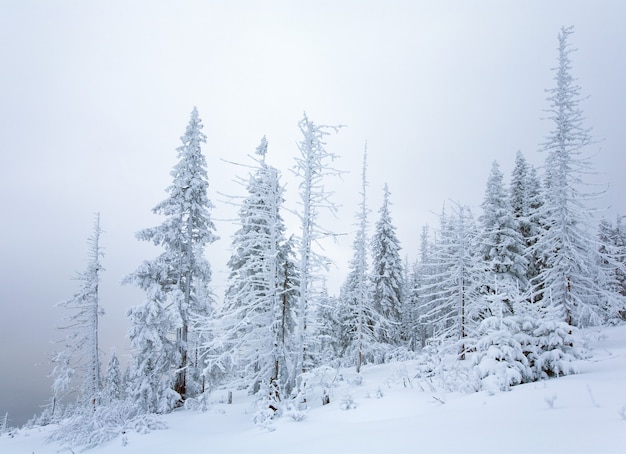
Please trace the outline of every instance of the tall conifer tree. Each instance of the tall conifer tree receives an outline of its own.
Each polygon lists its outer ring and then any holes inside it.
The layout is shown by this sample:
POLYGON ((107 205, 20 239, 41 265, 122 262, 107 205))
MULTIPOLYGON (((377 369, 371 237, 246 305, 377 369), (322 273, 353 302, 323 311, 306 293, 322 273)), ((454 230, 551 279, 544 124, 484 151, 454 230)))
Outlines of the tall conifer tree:
POLYGON ((94 222, 93 233, 88 239, 89 251, 87 269, 83 272, 78 274, 76 278, 81 283, 79 291, 70 299, 58 304, 70 312, 65 318, 67 323, 58 329, 66 335, 62 342, 64 349, 57 353, 52 360, 55 365, 53 372, 54 379, 53 388, 55 401, 67 393, 77 392, 79 397, 79 404, 84 407, 90 405, 95 409, 98 403, 101 389, 101 372, 99 344, 99 317, 104 314, 100 304, 99 290, 100 275, 103 270, 99 260, 103 254, 100 244, 100 236, 102 232, 100 225, 100 214, 98 213, 94 222))
POLYGON ((380 215, 375 227, 375 231, 372 240, 372 278, 373 306, 375 311, 380 317, 375 322, 375 333, 378 341, 390 344, 397 344, 400 340, 402 301, 404 282, 403 264, 399 252, 401 248, 392 221, 389 208, 390 204, 388 187, 385 183, 383 203, 379 211, 380 215))
POLYGON ((334 213, 338 207, 330 200, 332 194, 326 188, 324 181, 328 176, 339 175, 338 171, 330 166, 330 162, 335 159, 336 155, 326 150, 325 137, 339 129, 339 127, 316 125, 305 115, 298 125, 303 136, 299 146, 300 155, 296 159, 294 172, 301 180, 299 185, 300 209, 298 213, 301 223, 301 232, 298 261, 299 299, 297 307, 297 322, 296 337, 297 351, 293 376, 297 381, 298 391, 302 394, 301 398, 306 403, 305 383, 300 379, 314 364, 314 355, 316 348, 315 329, 317 320, 316 307, 321 291, 321 276, 319 271, 326 266, 327 260, 315 250, 314 246, 321 238, 334 234, 320 225, 319 216, 320 209, 327 209, 334 213))
POLYGON ((550 106, 548 110, 553 127, 543 146, 543 151, 547 154, 545 168, 545 203, 540 214, 545 227, 532 251, 539 254, 544 267, 535 279, 535 288, 545 305, 552 306, 559 319, 571 325, 582 326, 601 323, 602 317, 598 302, 603 292, 597 281, 596 261, 593 255, 594 235, 591 225, 591 210, 585 204, 588 199, 598 195, 583 192, 584 177, 592 171, 589 159, 582 154, 592 142, 590 130, 583 126, 580 89, 571 73, 572 68, 571 55, 573 51, 569 42, 573 27, 561 29, 558 38, 558 65, 555 69, 555 87, 548 90, 550 106))
POLYGON ((538 251, 531 248, 536 242, 543 228, 540 215, 543 204, 543 194, 541 190, 541 184, 535 168, 529 164, 522 153, 518 151, 516 155, 515 164, 511 177, 510 192, 510 202, 514 217, 517 223, 517 227, 523 239, 527 262, 526 275, 526 281, 530 283, 539 274, 541 267, 541 262, 538 251))
POLYGON ((432 339, 440 350, 455 348, 459 359, 465 359, 465 355, 470 346, 467 339, 475 333, 477 318, 477 301, 479 301, 479 289, 482 282, 482 262, 476 258, 475 239, 477 234, 475 224, 470 211, 466 206, 460 205, 451 215, 443 212, 440 218, 440 229, 437 241, 434 245, 431 255, 432 259, 428 269, 428 274, 424 276, 419 293, 423 302, 421 318, 422 322, 432 327, 432 339))
POLYGON ((494 161, 487 183, 484 200, 482 204, 483 213, 479 219, 481 223, 481 237, 479 243, 481 251, 481 258, 485 265, 485 275, 483 285, 487 290, 487 294, 493 296, 497 292, 498 296, 497 300, 505 305, 505 313, 512 313, 514 296, 522 289, 526 288, 527 261, 524 257, 525 249, 522 236, 519 231, 518 221, 514 216, 509 196, 504 186, 503 177, 498 164, 494 161))
POLYGON ((250 392, 262 392, 261 400, 272 399, 275 406, 288 385, 289 345, 292 338, 294 322, 293 318, 293 276, 286 275, 293 267, 286 264, 292 258, 283 254, 287 242, 284 236, 285 227, 280 213, 283 201, 283 188, 280 183, 278 170, 266 163, 267 142, 264 136, 257 150, 257 167, 248 180, 247 187, 248 194, 241 204, 239 211, 240 227, 233 237, 233 253, 228 263, 230 269, 229 284, 225 297, 224 320, 226 330, 225 347, 235 356, 235 364, 248 380, 250 392))
POLYGON ((342 303, 341 319, 345 353, 355 362, 357 374, 360 372, 362 364, 371 359, 371 353, 374 345, 377 341, 374 332, 374 323, 378 318, 372 309, 372 297, 368 277, 368 265, 367 234, 368 224, 367 217, 368 213, 366 188, 367 184, 366 172, 367 168, 367 147, 364 152, 361 182, 361 199, 357 214, 356 233, 353 245, 353 257, 349 264, 350 271, 341 289, 341 295, 340 299, 342 303))
MULTIPOLYGON (((207 141, 198 111, 194 106, 185 134, 181 137, 182 145, 177 149, 178 161, 171 172, 173 182, 167 189, 169 196, 152 210, 156 214, 166 217, 161 225, 138 232, 137 238, 164 248, 164 252, 154 259, 146 261, 133 273, 126 278, 126 283, 132 283, 146 292, 147 301, 144 305, 133 308, 128 312, 131 323, 131 341, 137 350, 136 365, 142 364, 146 367, 153 368, 149 363, 161 363, 161 373, 173 375, 173 391, 183 400, 189 397, 188 388, 191 317, 195 313, 206 313, 208 304, 206 290, 211 278, 210 266, 204 255, 204 247, 217 239, 209 211, 214 208, 207 195, 208 182, 205 158, 200 147, 207 141), (156 341, 163 349, 151 350, 147 345, 156 341), (170 337, 174 338, 175 353, 165 346, 171 342, 170 337), (153 328, 152 332, 147 331, 149 327, 153 328)), ((157 377, 153 383, 169 382, 169 378, 157 377)))

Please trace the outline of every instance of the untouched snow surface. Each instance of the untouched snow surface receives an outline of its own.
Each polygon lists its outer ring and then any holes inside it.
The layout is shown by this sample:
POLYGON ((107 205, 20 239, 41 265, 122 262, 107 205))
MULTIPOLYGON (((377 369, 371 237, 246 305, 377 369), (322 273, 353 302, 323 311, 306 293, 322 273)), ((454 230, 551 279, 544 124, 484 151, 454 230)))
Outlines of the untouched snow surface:
MULTIPOLYGON (((363 367, 363 382, 358 384, 353 370, 326 369, 321 378, 328 386, 332 403, 321 406, 322 387, 312 388, 310 395, 311 406, 302 422, 285 415, 272 423, 273 431, 261 430, 251 422, 254 411, 251 398, 242 391, 234 391, 234 404, 226 404, 226 390, 216 391, 212 397, 213 402, 206 413, 182 410, 163 417, 169 428, 144 435, 130 432, 88 452, 100 454, 121 453, 274 453, 462 453, 626 453, 626 325, 586 332, 591 337, 592 357, 578 364, 580 374, 515 387, 509 392, 500 392, 493 395, 483 391, 469 394, 449 393, 430 388, 429 383, 415 379, 417 363, 413 361, 363 367)), ((50 427, 18 431, 14 437, 0 436, 0 454, 73 452, 53 444, 45 444, 44 439, 50 427)))

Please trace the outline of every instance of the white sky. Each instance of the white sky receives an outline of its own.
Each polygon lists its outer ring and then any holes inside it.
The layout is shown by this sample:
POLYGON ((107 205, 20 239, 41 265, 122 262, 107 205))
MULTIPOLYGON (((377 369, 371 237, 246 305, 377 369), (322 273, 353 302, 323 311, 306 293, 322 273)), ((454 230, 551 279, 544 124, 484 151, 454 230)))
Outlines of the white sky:
MULTIPOLYGON (((209 140, 205 148, 214 218, 226 220, 236 215, 217 193, 242 194, 232 178, 242 171, 220 160, 245 161, 265 133, 269 141, 268 160, 284 172, 289 207, 295 206, 297 184, 290 174, 300 137, 297 126, 304 110, 315 123, 348 125, 328 140, 328 150, 341 156, 335 167, 350 171, 341 181, 329 182, 343 208, 331 224, 340 233, 349 233, 327 249, 338 264, 329 281, 331 292, 338 288, 349 260, 363 146, 368 141, 370 225, 376 221, 385 181, 390 185, 393 218, 406 255, 415 259, 421 225, 436 225, 436 216, 445 201, 454 200, 479 208, 492 161, 498 160, 508 180, 517 149, 537 166, 545 159, 537 150, 551 125, 545 120, 545 89, 553 85, 551 69, 556 65, 557 34, 561 25, 575 25, 573 65, 586 99, 582 107, 595 136, 603 140, 589 152, 599 152, 594 165, 611 187, 601 206, 613 206, 609 214, 625 213, 626 182, 622 177, 626 96, 622 85, 626 77, 626 4, 622 1, 331 1, 36 1, 0 0, 0 202, 4 212, 0 219, 0 365, 0 414, 7 410, 20 422, 49 396, 49 356, 63 312, 53 304, 71 297, 77 286, 71 277, 86 266, 86 244, 95 211, 101 211, 105 252, 101 297, 107 314, 102 320, 102 348, 106 354, 114 344, 121 355, 127 354, 125 311, 143 300, 140 291, 118 285, 122 277, 161 251, 133 239, 136 231, 160 223, 150 210, 165 197, 178 147, 194 104, 198 107, 209 140)), ((221 240, 206 251, 215 273, 216 294, 221 297, 233 224, 221 220, 216 223, 221 240)))

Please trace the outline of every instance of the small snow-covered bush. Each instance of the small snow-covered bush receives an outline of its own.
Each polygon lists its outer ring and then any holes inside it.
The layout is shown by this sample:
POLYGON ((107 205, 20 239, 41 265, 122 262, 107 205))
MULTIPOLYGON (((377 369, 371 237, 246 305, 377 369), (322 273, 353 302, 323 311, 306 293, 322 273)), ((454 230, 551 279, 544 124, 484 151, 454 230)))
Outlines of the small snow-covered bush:
POLYGON ((289 417, 295 421, 298 422, 302 421, 306 416, 305 412, 298 409, 296 405, 292 402, 288 402, 285 406, 283 413, 284 416, 289 417))
POLYGON ((490 394, 494 394, 498 391, 506 391, 510 390, 511 386, 522 383, 522 379, 521 375, 517 369, 504 362, 485 356, 477 366, 475 370, 481 380, 482 388, 490 394))
POLYGON ((142 434, 146 434, 154 430, 164 430, 168 428, 167 424, 163 420, 161 416, 156 414, 141 414, 143 415, 138 415, 130 421, 127 425, 127 427, 133 428, 136 432, 142 434))
POLYGON ((554 405, 557 398, 557 394, 553 394, 545 397, 544 396, 544 400, 550 409, 554 408, 554 405))
POLYGON ((343 398, 340 404, 340 408, 343 410, 347 410, 356 409, 357 407, 356 403, 354 401, 352 396, 348 394, 343 397, 343 398))
POLYGON ((253 419, 254 424, 261 429, 267 431, 271 431, 275 430, 271 423, 274 418, 280 416, 281 412, 282 402, 276 398, 277 394, 270 391, 273 389, 270 384, 264 381, 261 385, 259 390, 256 395, 256 400, 254 404, 255 408, 253 419))
POLYGON ((78 447, 82 451, 93 448, 131 430, 144 435, 154 430, 162 430, 168 427, 159 415, 138 413, 137 409, 130 401, 118 401, 105 405, 101 405, 95 408, 89 406, 75 409, 73 413, 62 420, 57 428, 47 437, 46 442, 57 442, 64 447, 78 447))
POLYGON ((256 426, 263 430, 268 431, 274 431, 275 429, 271 424, 274 417, 274 411, 268 406, 266 401, 262 400, 258 400, 256 406, 256 410, 253 417, 253 421, 256 426))
POLYGON ((394 362, 402 362, 412 360, 419 356, 416 352, 410 350, 403 346, 397 347, 392 350, 388 351, 385 356, 385 363, 394 362))
POLYGON ((363 376, 359 373, 358 374, 357 373, 351 381, 350 379, 350 384, 357 386, 361 386, 364 382, 364 380, 363 376))
POLYGON ((208 393, 202 394, 197 397, 191 398, 187 398, 184 403, 184 407, 186 410, 206 412, 209 406, 208 401, 208 393))
MULTIPOLYGON (((422 362, 418 367, 418 372, 416 376, 418 386, 424 389, 436 390, 441 389, 453 392, 461 392, 468 393, 478 391, 481 387, 480 380, 477 379, 472 369, 472 363, 469 359, 465 361, 459 360, 460 343, 445 343, 435 346, 429 346, 425 348, 426 354, 422 362)), ((464 342, 465 346, 473 344, 473 340, 465 337, 464 342)))
POLYGON ((410 376, 405 362, 399 362, 394 368, 393 374, 391 378, 394 382, 400 383, 406 388, 408 387, 413 388, 413 384, 410 376))

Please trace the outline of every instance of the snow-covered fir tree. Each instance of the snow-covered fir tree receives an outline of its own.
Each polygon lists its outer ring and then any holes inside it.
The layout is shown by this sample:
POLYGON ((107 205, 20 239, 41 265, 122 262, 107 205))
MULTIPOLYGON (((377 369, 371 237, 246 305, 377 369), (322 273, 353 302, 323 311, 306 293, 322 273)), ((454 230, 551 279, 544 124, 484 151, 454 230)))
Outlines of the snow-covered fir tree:
MULTIPOLYGON (((301 232, 298 261, 299 297, 297 308, 296 342, 297 348, 293 377, 302 377, 314 364, 314 355, 317 348, 316 328, 317 318, 316 312, 320 291, 320 270, 325 268, 327 260, 313 247, 323 238, 334 234, 319 223, 319 213, 322 208, 336 213, 336 206, 330 199, 332 195, 326 188, 324 179, 338 174, 340 172, 330 166, 336 155, 326 150, 325 136, 337 131, 339 127, 316 125, 305 115, 298 125, 303 137, 298 146, 300 153, 296 158, 294 172, 299 179, 300 208, 298 214, 301 224, 301 232)), ((301 379, 297 379, 298 391, 302 394, 301 399, 306 402, 305 385, 301 379)))
POLYGON ((89 250, 86 270, 78 274, 76 278, 80 283, 80 289, 72 298, 57 304, 68 311, 65 320, 66 324, 58 329, 65 335, 61 343, 63 348, 53 356, 54 369, 52 374, 54 378, 52 387, 54 392, 54 403, 69 393, 77 393, 79 407, 89 407, 93 409, 97 407, 101 389, 99 338, 98 329, 100 316, 104 314, 100 304, 99 289, 100 275, 103 270, 100 260, 103 254, 100 245, 100 236, 102 232, 100 225, 100 214, 98 213, 94 222, 93 231, 87 242, 89 250))
POLYGON ((349 271, 340 291, 341 310, 339 315, 341 327, 340 338, 342 343, 341 354, 347 358, 349 364, 355 364, 357 373, 360 372, 362 364, 375 360, 378 342, 373 328, 381 316, 374 311, 368 273, 367 232, 368 228, 367 187, 367 147, 364 152, 363 161, 359 209, 357 213, 356 232, 353 244, 353 256, 349 263, 349 271))
POLYGON ((400 341, 402 301, 404 282, 403 264, 399 252, 401 248, 392 221, 389 207, 391 203, 389 199, 390 194, 386 183, 384 190, 383 203, 379 211, 380 217, 376 224, 371 243, 372 251, 372 271, 371 275, 374 316, 380 316, 374 323, 375 335, 379 342, 395 345, 400 341))
POLYGON ((499 292, 497 277, 494 277, 494 283, 487 297, 489 312, 479 325, 476 345, 475 366, 474 370, 483 388, 492 393, 496 391, 507 391, 512 386, 532 380, 533 374, 527 354, 524 348, 526 338, 521 335, 520 316, 506 312, 509 307, 518 308, 524 301, 521 293, 516 293, 508 288, 504 294, 499 292))
POLYGON ((152 210, 156 214, 162 215, 166 218, 159 226, 142 230, 136 235, 139 240, 150 241, 163 248, 164 252, 154 259, 145 261, 137 270, 126 278, 124 282, 135 284, 147 294, 145 303, 130 310, 128 315, 131 322, 130 336, 135 352, 132 390, 145 396, 147 411, 166 411, 176 399, 183 400, 190 396, 189 372, 191 347, 190 340, 191 317, 195 313, 206 313, 211 301, 207 299, 207 287, 211 279, 210 266, 204 255, 204 247, 217 239, 214 233, 215 228, 210 215, 213 206, 207 195, 208 182, 205 158, 200 147, 206 140, 198 110, 194 107, 185 133, 181 138, 182 144, 177 150, 178 162, 171 172, 174 181, 167 189, 169 196, 152 210), (172 393, 163 390, 169 386, 172 393))
POLYGON ((424 347, 427 340, 433 335, 433 325, 426 320, 422 315, 428 313, 433 309, 430 303, 430 297, 426 294, 422 293, 426 286, 429 276, 433 276, 431 251, 433 246, 430 239, 430 230, 428 226, 423 226, 420 234, 419 253, 419 258, 415 262, 409 275, 409 282, 405 283, 405 287, 407 287, 407 295, 404 303, 405 311, 403 323, 407 340, 407 346, 409 350, 416 351, 424 347))
POLYGON ((188 336, 187 390, 187 396, 198 396, 204 393, 213 382, 208 383, 208 378, 205 373, 207 366, 207 360, 205 347, 209 339, 214 339, 216 335, 210 321, 215 319, 217 315, 213 304, 214 296, 210 282, 197 282, 196 293, 197 300, 209 302, 209 304, 197 305, 190 317, 190 327, 188 336))
POLYGON ((596 242, 591 220, 591 211, 585 202, 595 195, 583 191, 584 177, 592 172, 589 159, 582 154, 592 141, 589 130, 583 126, 583 115, 580 105, 581 100, 580 89, 571 73, 572 68, 571 55, 573 51, 569 42, 573 27, 561 29, 558 38, 558 65, 555 69, 555 87, 548 90, 550 106, 548 111, 554 126, 542 148, 547 155, 545 166, 545 201, 540 214, 545 226, 532 250, 535 255, 539 254, 543 267, 534 282, 537 297, 541 297, 543 305, 554 307, 559 319, 570 325, 583 326, 598 324, 603 321, 604 316, 598 303, 605 292, 598 284, 594 246, 596 242))
POLYGON ((124 406, 121 401, 113 399, 109 392, 109 375, 100 377, 100 353, 98 347, 98 319, 102 312, 99 306, 99 274, 102 270, 99 260, 102 254, 99 242, 101 232, 99 215, 97 215, 93 233, 88 242, 90 254, 87 270, 79 275, 78 279, 82 281, 81 290, 71 299, 61 304, 74 312, 68 318, 66 345, 67 349, 54 358, 59 361, 54 384, 55 395, 52 400, 52 407, 47 409, 36 421, 45 425, 52 422, 58 423, 49 433, 46 440, 53 441, 70 450, 80 446, 85 449, 93 447, 118 435, 125 422, 134 416, 133 410, 124 406), (68 405, 64 408, 58 398, 61 391, 74 391, 78 398, 76 405, 68 405))
POLYGON ((417 323, 415 307, 416 299, 412 299, 415 293, 418 264, 418 261, 410 262, 407 256, 405 256, 403 268, 403 287, 400 332, 400 336, 399 340, 402 345, 406 346, 409 350, 414 351, 418 337, 414 335, 417 330, 417 323))
MULTIPOLYGON (((280 300, 280 322, 278 325, 279 342, 285 350, 285 354, 290 357, 290 363, 294 363, 294 348, 293 344, 297 322, 296 317, 296 312, 299 300, 300 283, 299 272, 296 256, 296 244, 293 235, 281 243, 278 253, 280 300)), ((289 388, 294 385, 295 376, 289 375, 289 388)), ((283 373, 291 372, 283 369, 283 373)), ((323 292, 326 286, 322 286, 323 292)))
POLYGON ((244 377, 245 383, 251 393, 258 393, 266 409, 271 405, 276 408, 280 399, 290 391, 289 379, 290 349, 294 326, 293 301, 293 276, 287 276, 284 272, 293 272, 292 258, 284 250, 288 245, 284 234, 285 228, 281 215, 284 189, 280 183, 278 170, 266 163, 267 142, 264 136, 256 152, 257 169, 251 174, 247 183, 247 195, 240 205, 239 214, 239 228, 234 235, 232 243, 232 255, 228 263, 230 270, 223 311, 223 320, 225 331, 225 350, 233 355, 234 365, 244 377))
POLYGON ((531 375, 527 360, 516 334, 520 331, 515 313, 518 305, 527 303, 520 298, 527 285, 527 261, 524 256, 525 246, 518 222, 511 205, 509 195, 504 186, 503 177, 498 164, 494 161, 488 180, 480 218, 481 230, 478 240, 481 261, 483 265, 480 296, 481 300, 481 320, 478 331, 478 340, 476 346, 476 370, 478 377, 489 390, 508 390, 510 386, 529 380, 531 375))
POLYGON ((540 235, 543 228, 540 215, 543 204, 543 194, 541 188, 541 184, 536 168, 529 164, 522 153, 517 151, 514 168, 511 175, 510 192, 510 204, 513 211, 513 215, 517 223, 517 227, 523 239, 526 259, 527 259, 526 278, 527 283, 532 282, 540 272, 541 266, 540 253, 532 248, 540 235))
POLYGON ((4 416, 0 422, 0 435, 5 435, 3 434, 9 433, 10 429, 9 424, 9 415, 7 411, 4 416))
POLYGON ((128 312, 128 318, 131 324, 128 334, 133 353, 133 359, 130 368, 126 391, 133 399, 138 411, 145 413, 167 413, 179 402, 181 395, 174 390, 175 372, 181 362, 180 353, 170 336, 176 329, 177 320, 171 310, 167 295, 159 281, 166 279, 166 272, 157 266, 145 267, 141 276, 142 280, 138 281, 139 276, 134 276, 134 282, 146 292, 146 300, 144 304, 133 307, 128 312))
POLYGON ((467 340, 475 333, 479 310, 477 304, 482 275, 482 262, 477 259, 475 248, 476 227, 470 211, 466 206, 458 205, 456 210, 449 216, 444 210, 440 218, 440 228, 438 239, 433 246, 428 273, 423 275, 422 285, 418 290, 422 301, 421 312, 421 321, 432 328, 432 334, 429 342, 442 353, 453 348, 459 359, 465 359, 465 355, 470 346, 467 340))
POLYGON ((111 403, 122 400, 125 396, 123 379, 118 358, 114 349, 110 355, 105 374, 103 378, 102 391, 102 396, 101 400, 103 405, 111 404, 111 403))
POLYGON ((488 295, 494 295, 496 286, 498 290, 498 301, 503 302, 505 314, 512 314, 515 295, 526 288, 527 260, 524 256, 525 250, 524 241, 510 203, 509 195, 506 190, 498 163, 494 161, 488 180, 482 207, 483 212, 479 219, 481 226, 481 232, 479 240, 479 246, 485 272, 483 286, 483 291, 488 295))
POLYGON ((531 371, 531 380, 535 381, 543 379, 576 373, 575 361, 584 357, 585 351, 580 347, 581 342, 576 328, 561 320, 557 307, 552 305, 545 306, 535 303, 519 305, 516 317, 520 330, 516 337, 521 346, 531 371))
POLYGON ((419 261, 417 260, 410 262, 408 256, 405 256, 403 267, 403 280, 401 316, 399 338, 400 345, 406 348, 410 351, 416 351, 418 343, 420 340, 419 330, 420 332, 419 318, 416 305, 417 301, 415 289, 417 288, 419 261))
POLYGON ((350 339, 347 331, 344 327, 344 318, 348 312, 345 307, 344 302, 340 296, 333 296, 329 295, 325 284, 324 284, 318 307, 318 314, 319 326, 318 335, 320 343, 318 358, 321 364, 330 365, 336 365, 343 364, 343 358, 350 339))
POLYGON ((625 319, 626 315, 626 228, 623 223, 623 217, 618 216, 614 226, 608 220, 602 219, 598 227, 598 249, 599 283, 606 293, 600 303, 608 323, 616 323, 625 319))

